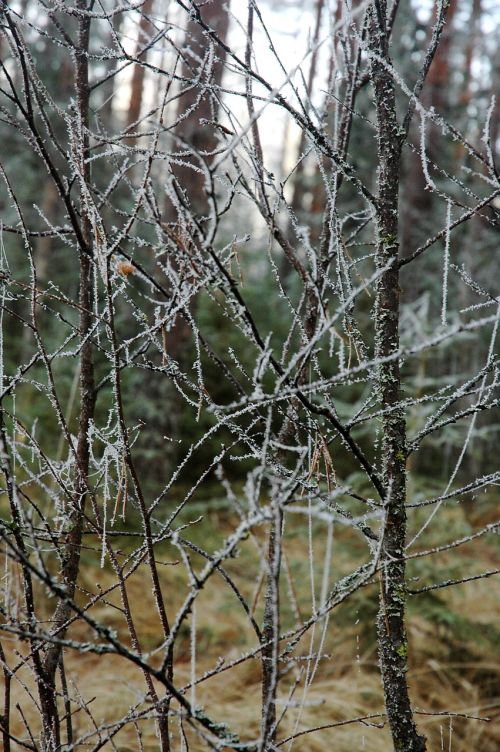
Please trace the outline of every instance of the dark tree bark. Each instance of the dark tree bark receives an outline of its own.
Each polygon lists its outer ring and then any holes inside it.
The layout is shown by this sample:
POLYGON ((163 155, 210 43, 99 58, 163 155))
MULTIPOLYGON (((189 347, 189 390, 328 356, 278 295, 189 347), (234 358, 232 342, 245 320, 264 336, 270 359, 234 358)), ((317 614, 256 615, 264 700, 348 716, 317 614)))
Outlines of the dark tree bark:
MULTIPOLYGON (((381 556, 382 571, 378 620, 379 654, 386 708, 395 752, 423 752, 426 748, 425 739, 418 734, 414 721, 408 690, 406 675, 408 665, 405 614, 406 589, 404 556, 406 539, 406 429, 404 412, 400 405, 401 399, 400 371, 399 360, 395 360, 379 365, 378 373, 379 397, 383 411, 382 428, 382 445, 383 479, 385 494, 385 530, 381 556)), ((385 358, 399 349, 399 334, 398 201, 400 182, 402 140, 397 118, 394 80, 384 62, 390 63, 386 23, 387 5, 383 0, 370 10, 369 43, 372 54, 371 69, 377 115, 378 183, 377 234, 377 263, 382 272, 377 285, 376 314, 376 357, 385 358)))
POLYGON ((4 680, 3 701, 2 713, 0 717, 0 723, 2 731, 3 747, 4 752, 10 752, 10 726, 11 682, 12 674, 7 664, 5 654, 0 641, 0 660, 2 663, 2 668, 4 680))
POLYGON ((268 568, 264 607, 264 613, 262 629, 262 708, 261 731, 261 750, 271 749, 273 744, 276 731, 276 697, 279 675, 279 641, 280 621, 279 617, 280 607, 279 584, 281 566, 282 544, 282 511, 276 506, 274 519, 271 524, 268 542, 267 559, 268 568))

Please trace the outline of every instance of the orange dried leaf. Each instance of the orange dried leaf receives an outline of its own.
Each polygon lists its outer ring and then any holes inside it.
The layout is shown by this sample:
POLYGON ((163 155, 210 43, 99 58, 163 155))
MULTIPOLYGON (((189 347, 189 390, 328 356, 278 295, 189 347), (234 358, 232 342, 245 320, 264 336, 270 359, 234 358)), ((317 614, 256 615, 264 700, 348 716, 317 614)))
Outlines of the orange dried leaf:
POLYGON ((116 269, 118 273, 124 276, 128 276, 134 273, 135 270, 133 265, 129 262, 125 261, 120 261, 117 265, 116 269))

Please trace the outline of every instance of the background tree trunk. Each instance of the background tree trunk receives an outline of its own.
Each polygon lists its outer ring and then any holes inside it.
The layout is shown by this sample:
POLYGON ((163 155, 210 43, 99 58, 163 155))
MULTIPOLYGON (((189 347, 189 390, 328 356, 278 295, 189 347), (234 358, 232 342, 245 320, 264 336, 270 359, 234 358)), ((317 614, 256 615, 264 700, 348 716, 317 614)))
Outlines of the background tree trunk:
MULTIPOLYGON (((133 65, 133 73, 130 88, 130 96, 127 110, 126 123, 127 131, 133 133, 138 131, 140 127, 139 121, 141 113, 144 91, 144 83, 146 70, 144 66, 137 63, 133 65)), ((154 5, 154 0, 145 0, 140 10, 141 14, 138 26, 138 34, 136 48, 134 58, 139 61, 144 62, 147 60, 147 51, 141 52, 147 46, 152 28, 148 17, 152 13, 154 5)), ((128 145, 132 146, 136 143, 137 137, 132 135, 128 141, 128 145)))

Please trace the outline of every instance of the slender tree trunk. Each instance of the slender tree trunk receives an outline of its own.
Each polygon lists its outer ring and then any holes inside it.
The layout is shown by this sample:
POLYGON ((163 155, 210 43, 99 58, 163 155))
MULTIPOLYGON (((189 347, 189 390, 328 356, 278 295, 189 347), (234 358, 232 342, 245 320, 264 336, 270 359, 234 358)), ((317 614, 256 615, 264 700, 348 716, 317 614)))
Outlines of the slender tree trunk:
POLYGON ((279 658, 280 606, 279 583, 281 567, 283 514, 277 503, 269 534, 267 556, 267 565, 268 569, 265 596, 262 638, 263 647, 261 655, 262 665, 262 683, 261 751, 272 748, 276 729, 276 697, 279 675, 279 658))
POLYGON ((0 662, 2 663, 3 681, 3 700, 2 711, 0 715, 0 723, 2 734, 4 752, 10 752, 11 748, 10 743, 10 720, 11 698, 11 683, 12 673, 8 666, 2 644, 0 643, 0 662))
MULTIPOLYGON (((400 367, 397 359, 379 366, 378 385, 383 414, 382 425, 382 449, 386 515, 381 560, 382 569, 378 626, 379 655, 385 699, 385 704, 395 752, 425 752, 425 738, 418 734, 414 721, 408 690, 406 674, 408 665, 405 620, 405 604, 406 592, 404 559, 406 536, 406 429, 404 412, 401 406, 400 367)), ((397 119, 394 81, 388 69, 382 61, 390 62, 386 29, 387 10, 385 0, 381 0, 370 12, 369 38, 370 50, 376 57, 370 62, 377 114, 378 182, 377 242, 377 263, 380 269, 390 265, 378 279, 376 307, 376 353, 379 358, 389 356, 399 349, 399 333, 398 206, 398 198, 401 169, 401 141, 397 119)))
MULTIPOLYGON (((80 273, 79 296, 80 317, 79 326, 81 343, 80 358, 80 411, 76 453, 76 491, 71 510, 61 573, 67 599, 59 601, 53 618, 53 631, 60 638, 64 636, 66 623, 71 614, 69 600, 74 597, 80 562, 80 557, 88 483, 89 459, 89 445, 88 432, 94 409, 95 398, 92 344, 88 336, 92 323, 92 261, 89 254, 92 246, 92 228, 85 206, 86 200, 82 185, 82 238, 86 246, 80 249, 80 273)), ((82 15, 79 19, 78 37, 75 56, 76 60, 75 82, 81 150, 79 156, 82 182, 88 184, 90 175, 87 159, 89 151, 88 128, 89 83, 88 78, 88 51, 90 27, 90 17, 82 15)), ((61 656, 61 646, 53 643, 47 649, 43 666, 45 687, 40 697, 43 717, 43 749, 48 751, 57 750, 60 745, 60 726, 57 706, 56 685, 56 672, 61 656)), ((77 6, 81 11, 86 10, 86 0, 78 0, 77 6)))

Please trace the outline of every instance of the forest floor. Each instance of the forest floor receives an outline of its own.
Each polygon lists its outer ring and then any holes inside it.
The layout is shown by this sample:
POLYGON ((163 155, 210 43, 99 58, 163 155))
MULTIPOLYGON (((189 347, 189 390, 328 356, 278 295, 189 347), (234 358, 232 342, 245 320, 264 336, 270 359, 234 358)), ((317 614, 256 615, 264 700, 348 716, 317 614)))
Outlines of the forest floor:
MULTIPOLYGON (((494 577, 431 591, 408 599, 410 688, 420 730, 428 737, 428 752, 497 751, 500 747, 500 601, 494 577)), ((362 589, 331 613, 317 673, 300 706, 307 674, 307 660, 279 732, 279 739, 313 728, 384 711, 378 666, 374 625, 377 606, 378 582, 362 589)), ((70 694, 84 698, 92 715, 75 707, 72 724, 76 734, 92 730, 94 724, 111 723, 145 698, 144 679, 135 666, 116 656, 66 651, 65 663, 70 694)), ((221 656, 227 664, 256 645, 256 638, 235 596, 221 580, 200 593, 196 609, 196 673, 198 677, 214 668, 221 656)), ((197 684, 195 694, 188 688, 185 695, 215 720, 224 721, 244 740, 258 736, 260 697, 260 660, 251 657, 235 667, 197 684)), ((492 534, 431 557, 411 561, 408 574, 417 587, 485 572, 498 566, 499 536, 492 534)), ((387 752, 392 748, 383 716, 299 736, 292 746, 298 752, 317 752, 332 748, 339 752, 387 752)), ((284 551, 294 593, 284 627, 293 625, 299 610, 301 618, 311 612, 311 589, 307 523, 298 520, 286 530, 284 551)), ((144 564, 127 580, 127 589, 142 649, 156 665, 161 658, 153 651, 161 642, 161 631, 152 598, 148 572, 144 564)), ((453 505, 446 513, 446 533, 426 533, 421 542, 421 549, 464 536, 493 521, 493 505, 483 505, 481 515, 453 505)), ((255 598, 259 562, 250 540, 242 546, 239 556, 227 562, 226 568, 250 603, 255 599, 257 622, 262 616, 262 592, 255 598)), ((166 545, 158 552, 163 591, 171 615, 187 593, 184 567, 179 563, 176 549, 166 545)), ((234 520, 226 511, 205 511, 203 525, 190 528, 192 541, 214 551, 224 535, 234 530, 234 520)), ((334 534, 333 569, 336 576, 355 568, 364 544, 349 528, 342 528, 334 534)), ((135 730, 131 723, 115 737, 114 748, 120 752, 159 749, 152 722, 141 721, 135 730)), ((108 564, 102 568, 89 540, 83 555, 80 588, 89 592, 112 585, 114 575, 108 564)), ((127 645, 129 640, 118 594, 114 592, 91 611, 93 616, 116 630, 127 645)), ((19 702, 28 723, 37 731, 35 704, 23 687, 34 687, 27 668, 19 670, 12 685, 13 707, 19 702)), ((176 643, 175 682, 178 687, 189 684, 191 673, 191 629, 186 625, 176 643)), ((297 645, 296 653, 306 656, 320 644, 322 630, 319 624, 297 645)), ((320 591, 322 562, 321 529, 312 529, 315 542, 314 572, 316 591, 320 591)), ((281 681, 278 711, 282 711, 297 674, 292 665, 281 681)), ((29 652, 26 643, 5 641, 10 665, 29 652)), ((93 640, 89 627, 77 622, 70 630, 71 639, 93 640)), ((190 751, 207 749, 186 725, 190 751)), ((19 713, 13 710, 13 733, 27 738, 19 713)), ((178 721, 172 722, 173 750, 181 750, 178 721)), ((81 749, 91 749, 97 740, 95 736, 81 749)), ((284 589, 283 600, 287 602, 291 586, 284 589)), ((52 602, 47 598, 47 616, 52 602)))

